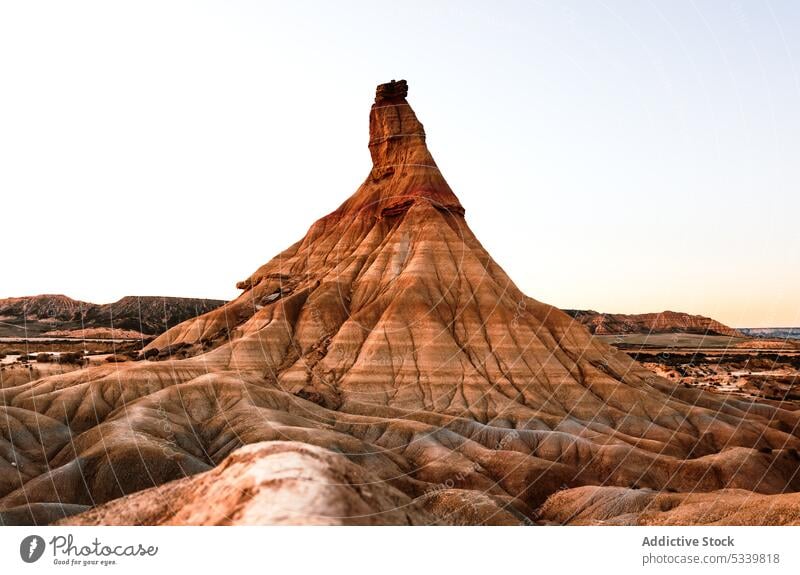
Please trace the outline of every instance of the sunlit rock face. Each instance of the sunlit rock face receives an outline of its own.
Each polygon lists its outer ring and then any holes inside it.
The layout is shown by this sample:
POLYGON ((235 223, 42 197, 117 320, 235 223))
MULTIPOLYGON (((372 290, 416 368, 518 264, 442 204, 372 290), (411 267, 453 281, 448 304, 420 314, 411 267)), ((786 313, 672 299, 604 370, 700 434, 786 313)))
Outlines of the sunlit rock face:
MULTIPOLYGON (((135 511, 174 501, 217 507, 219 514, 185 516, 192 523, 278 522, 277 515, 261 507, 293 500, 293 523, 314 523, 337 508, 341 522, 359 523, 364 509, 335 502, 375 482, 384 486, 368 523, 535 523, 547 497, 565 488, 598 485, 690 492, 737 488, 768 495, 798 490, 799 412, 787 404, 728 398, 673 385, 598 340, 569 315, 524 295, 479 243, 467 224, 464 210, 427 149, 424 129, 406 100, 408 86, 402 81, 379 86, 370 115, 369 148, 374 165, 360 188, 335 211, 316 221, 302 238, 238 284, 244 290, 237 299, 168 330, 149 345, 152 350, 179 350, 184 359, 131 362, 81 370, 3 389, 0 473, 0 512, 40 504, 71 504, 73 510, 113 502, 73 519, 80 522, 181 522, 181 514, 135 511), (213 478, 239 485, 249 463, 275 470, 249 450, 245 458, 236 450, 251 443, 290 442, 299 467, 314 458, 313 481, 327 481, 337 474, 349 477, 341 492, 294 493, 291 481, 264 489, 245 501, 223 500, 213 478), (227 506, 242 503, 248 512, 225 521, 227 506), (198 474, 173 488, 130 494, 198 474), (412 514, 401 517, 389 508, 414 502, 412 514)), ((503 190, 486 190, 503 202, 503 190)))

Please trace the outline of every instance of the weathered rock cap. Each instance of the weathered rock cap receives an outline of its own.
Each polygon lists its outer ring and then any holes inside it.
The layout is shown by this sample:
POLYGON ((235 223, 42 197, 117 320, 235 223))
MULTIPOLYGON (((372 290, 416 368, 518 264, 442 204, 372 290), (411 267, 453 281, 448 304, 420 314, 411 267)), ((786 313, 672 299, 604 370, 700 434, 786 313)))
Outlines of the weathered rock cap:
POLYGON ((408 93, 408 85, 406 80, 401 80, 397 81, 393 80, 391 82, 378 85, 376 89, 376 94, 375 103, 379 103, 388 100, 393 100, 405 98, 408 93))

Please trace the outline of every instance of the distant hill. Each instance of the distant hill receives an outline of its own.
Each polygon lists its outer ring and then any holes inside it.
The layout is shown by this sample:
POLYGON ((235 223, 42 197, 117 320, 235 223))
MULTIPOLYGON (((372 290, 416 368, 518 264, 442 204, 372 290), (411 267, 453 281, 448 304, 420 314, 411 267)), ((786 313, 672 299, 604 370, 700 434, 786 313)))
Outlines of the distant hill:
POLYGON ((43 294, 41 295, 0 299, 0 314, 3 318, 3 321, 16 319, 35 321, 45 320, 62 321, 70 321, 79 316, 81 311, 95 305, 90 303, 77 300, 58 294, 43 294))
POLYGON ((800 327, 784 327, 780 328, 738 328, 741 332, 750 337, 769 339, 796 339, 800 340, 800 327))
POLYGON ((591 333, 598 335, 647 333, 687 333, 709 335, 720 335, 734 337, 746 337, 744 333, 705 316, 695 315, 680 312, 666 311, 658 313, 634 314, 619 314, 603 313, 592 310, 580 310, 564 309, 565 312, 585 325, 591 333))
POLYGON ((45 294, 34 296, 0 299, 0 337, 34 337, 41 336, 64 337, 128 337, 155 336, 188 319, 208 312, 224 304, 224 300, 152 296, 126 296, 115 302, 107 304, 97 304, 76 300, 63 295, 45 294))

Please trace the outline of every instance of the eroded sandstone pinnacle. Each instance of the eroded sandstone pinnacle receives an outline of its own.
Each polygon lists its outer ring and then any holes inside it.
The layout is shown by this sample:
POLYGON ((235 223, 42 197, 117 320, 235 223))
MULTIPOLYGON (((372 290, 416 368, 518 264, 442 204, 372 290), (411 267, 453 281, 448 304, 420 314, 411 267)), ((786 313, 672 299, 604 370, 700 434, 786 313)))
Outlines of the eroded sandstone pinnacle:
MULTIPOLYGON (((169 329, 145 349, 169 351, 169 358, 101 365, 12 385, 0 378, 0 522, 40 522, 110 503, 69 521, 85 524, 368 523, 488 523, 504 517, 503 522, 636 521, 656 493, 667 493, 650 506, 681 504, 680 521, 699 522, 735 516, 749 495, 758 496, 760 514, 745 519, 777 524, 796 522, 800 496, 800 410, 788 402, 766 401, 687 388, 659 376, 589 333, 580 322, 555 308, 526 296, 480 243, 464 218, 464 210, 429 152, 422 124, 405 98, 406 82, 379 85, 370 114, 369 150, 374 166, 353 195, 240 284, 247 290, 232 301, 169 329), (715 505, 704 517, 688 514, 696 502, 715 505)), ((649 515, 641 521, 668 522, 674 519, 649 515)))

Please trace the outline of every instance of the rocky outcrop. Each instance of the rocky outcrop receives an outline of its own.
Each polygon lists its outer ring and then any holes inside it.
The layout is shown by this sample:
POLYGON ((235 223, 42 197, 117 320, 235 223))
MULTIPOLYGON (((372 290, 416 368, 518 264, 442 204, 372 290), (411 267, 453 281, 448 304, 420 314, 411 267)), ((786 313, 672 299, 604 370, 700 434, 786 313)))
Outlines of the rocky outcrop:
POLYGON ((391 102, 403 101, 408 96, 408 85, 406 80, 397 81, 393 80, 391 82, 379 85, 376 89, 376 95, 375 100, 376 104, 381 104, 391 102))
POLYGON ((236 451, 213 470, 119 499, 58 522, 62 525, 413 525, 436 525, 436 517, 398 490, 374 476, 342 455, 304 443, 275 441, 246 446, 236 451))
POLYGON ((49 509, 61 525, 436 525, 522 525, 532 522, 505 504, 483 493, 467 490, 441 489, 413 499, 342 455, 323 448, 297 442, 274 441, 254 444, 238 449, 212 470, 121 498, 89 510, 82 506, 65 507, 59 515, 57 505, 49 509))
POLYGON ((748 337, 737 330, 710 318, 698 315, 692 315, 680 312, 666 311, 658 313, 636 314, 616 314, 602 313, 591 310, 576 310, 566 309, 565 312, 585 325, 591 333, 598 335, 627 334, 638 333, 645 334, 668 333, 686 333, 708 335, 719 335, 743 338, 748 337))
MULTIPOLYGON (((177 479, 155 497, 122 499, 99 509, 94 522, 132 521, 140 501, 153 522, 223 523, 234 508, 254 522, 280 521, 270 503, 278 500, 304 517, 330 516, 334 499, 350 500, 350 487, 366 480, 393 488, 375 499, 392 502, 399 492, 441 521, 482 523, 536 520, 536 510, 555 492, 573 487, 601 485, 697 493, 733 487, 763 494, 800 490, 795 454, 800 447, 800 413, 791 404, 724 397, 672 384, 599 340, 566 313, 524 295, 484 249, 467 224, 463 208, 427 150, 425 132, 398 85, 380 87, 370 113, 370 152, 374 165, 359 189, 336 210, 314 222, 304 237, 257 270, 241 285, 246 289, 237 299, 167 330, 147 350, 180 349, 186 358, 109 364, 3 389, 0 474, 0 510, 50 502, 97 506, 177 479), (310 447, 304 457, 294 453, 281 482, 257 486, 255 497, 242 501, 213 485, 230 471, 237 485, 259 461, 230 455, 244 445, 279 441, 299 442, 341 455, 335 458, 310 447), (316 478, 352 473, 342 457, 364 472, 331 496, 300 491, 292 477, 313 466, 316 478), (198 501, 189 511, 157 507, 161 501, 198 501), (203 473, 197 485, 185 477, 203 473), (175 484, 188 488, 168 495, 175 484)), ((382 504, 370 508, 381 516, 351 517, 350 522, 406 522, 382 504)))

